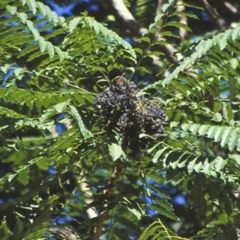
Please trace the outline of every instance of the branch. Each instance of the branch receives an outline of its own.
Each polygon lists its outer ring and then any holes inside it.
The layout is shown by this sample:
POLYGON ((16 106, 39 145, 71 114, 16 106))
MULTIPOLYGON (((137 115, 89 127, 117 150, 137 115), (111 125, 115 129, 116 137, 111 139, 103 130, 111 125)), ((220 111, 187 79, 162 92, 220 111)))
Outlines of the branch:
MULTIPOLYGON (((148 29, 140 27, 140 26, 134 17, 125 5, 123 1, 124 0, 108 0, 114 10, 115 13, 119 20, 124 24, 126 28, 130 33, 133 37, 141 37, 143 33, 148 33, 148 29)), ((176 50, 172 45, 160 45, 162 46, 158 46, 160 51, 162 51, 171 62, 175 64, 178 64, 178 59, 174 57, 174 52, 175 54, 176 50)), ((156 36, 151 36, 154 37, 156 36)))
POLYGON ((213 7, 209 4, 207 0, 199 0, 204 9, 215 24, 218 28, 220 31, 224 31, 226 28, 225 22, 224 21, 213 7))
MULTIPOLYGON (((123 162, 119 162, 114 168, 114 170, 110 179, 108 183, 108 185, 106 189, 103 194, 104 194, 105 198, 106 198, 113 194, 115 185, 118 179, 121 175, 123 170, 124 165, 123 162)), ((105 212, 99 215, 98 218, 96 226, 94 230, 93 240, 97 240, 100 238, 104 224, 104 220, 105 220, 107 215, 107 211, 105 211, 105 212)))
POLYGON ((162 13, 162 8, 163 4, 167 1, 165 0, 158 0, 156 12, 156 15, 158 15, 162 13))
POLYGON ((114 9, 117 16, 121 21, 127 28, 131 33, 132 35, 136 37, 140 37, 145 30, 146 32, 146 29, 140 28, 139 24, 138 23, 135 19, 122 0, 109 0, 109 1, 111 5, 114 9))
MULTIPOLYGON (((183 0, 179 0, 177 4, 177 11, 182 12, 186 11, 185 10, 185 6, 183 4, 183 0)), ((181 39, 181 40, 185 40, 187 36, 187 32, 184 28, 180 28, 179 31, 179 35, 181 39)), ((187 25, 187 17, 183 15, 178 17, 179 18, 179 22, 185 25, 187 25)))
POLYGON ((235 6, 230 3, 226 1, 224 1, 223 4, 228 10, 235 14, 240 14, 240 12, 235 6))

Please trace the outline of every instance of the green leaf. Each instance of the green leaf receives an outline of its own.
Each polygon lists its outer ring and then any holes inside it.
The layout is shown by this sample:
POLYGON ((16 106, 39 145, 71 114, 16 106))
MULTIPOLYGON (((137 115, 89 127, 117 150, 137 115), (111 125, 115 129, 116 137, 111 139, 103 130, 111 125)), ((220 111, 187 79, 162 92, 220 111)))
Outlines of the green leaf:
POLYGON ((141 219, 144 214, 143 213, 145 212, 141 212, 138 210, 133 208, 127 207, 128 211, 132 213, 135 217, 137 217, 138 220, 142 220, 141 219))
POLYGON ((229 128, 225 128, 224 131, 221 141, 221 147, 223 147, 228 144, 229 140, 231 136, 232 130, 233 132, 232 128, 228 127, 229 128))
POLYGON ((160 34, 163 36, 172 37, 176 38, 180 38, 181 37, 177 35, 172 32, 169 31, 165 31, 160 34))
POLYGON ((30 10, 31 10, 33 14, 36 14, 36 10, 38 10, 36 8, 37 6, 35 1, 33 0, 26 0, 27 5, 28 5, 30 10))
POLYGON ((13 6, 7 5, 6 8, 10 14, 14 15, 17 11, 17 7, 15 6, 13 6))
POLYGON ((18 218, 20 217, 16 217, 16 224, 14 230, 14 235, 17 236, 21 236, 22 235, 23 227, 23 222, 18 218))
POLYGON ((210 126, 208 125, 201 125, 198 130, 198 134, 201 136, 204 136, 208 130, 210 126))
POLYGON ((186 25, 179 22, 178 22, 173 21, 169 22, 165 25, 168 26, 173 26, 178 28, 182 28, 186 30, 191 32, 192 30, 186 25))
POLYGON ((152 153, 161 143, 162 142, 159 142, 156 144, 151 148, 147 150, 148 153, 152 153))
POLYGON ((43 37, 40 36, 38 40, 39 45, 41 53, 42 52, 44 52, 46 48, 46 42, 43 37))
POLYGON ((200 124, 191 124, 189 128, 189 131, 193 132, 191 133, 195 135, 196 135, 198 130, 200 126, 200 124))
POLYGON ((81 18, 80 17, 76 17, 72 19, 69 24, 69 31, 72 32, 73 32, 73 31, 78 25, 81 20, 81 18))
POLYGON ((193 172, 195 165, 196 162, 199 157, 200 156, 196 156, 196 157, 192 159, 189 163, 187 167, 189 173, 193 172))
POLYGON ((162 154, 169 148, 167 147, 165 147, 161 149, 157 151, 157 152, 154 156, 152 160, 153 163, 157 163, 162 154))
POLYGON ((27 19, 26 24, 28 28, 32 33, 34 37, 34 40, 37 41, 39 39, 40 35, 38 31, 36 31, 38 30, 34 28, 33 21, 32 23, 29 19, 28 21, 27 19))
POLYGON ((47 41, 46 44, 47 51, 51 59, 52 58, 54 57, 54 47, 51 43, 47 41))
POLYGON ((58 113, 63 113, 66 109, 69 104, 70 101, 68 99, 68 101, 60 103, 55 105, 54 108, 57 112, 58 113))
POLYGON ((178 126, 179 122, 171 121, 170 124, 170 128, 174 128, 174 127, 178 126))
POLYGON ((162 207, 156 205, 152 205, 151 208, 156 209, 156 213, 159 213, 164 216, 170 219, 177 221, 179 221, 179 218, 175 215, 173 211, 170 211, 162 207))
POLYGON ((112 144, 108 145, 109 153, 112 158, 113 161, 115 161, 119 159, 122 155, 123 154, 122 147, 119 145, 115 143, 110 143, 112 144))
POLYGON ((131 221, 127 218, 121 217, 123 216, 118 215, 116 218, 118 221, 120 223, 125 227, 127 228, 131 231, 135 233, 137 233, 139 231, 138 226, 137 226, 131 221))
POLYGON ((30 177, 29 174, 30 176, 30 171, 29 167, 24 168, 26 169, 20 171, 18 174, 18 179, 25 187, 29 182, 30 177))
POLYGON ((224 133, 224 128, 217 128, 214 134, 214 141, 217 142, 221 141, 223 133, 224 133))
POLYGON ((40 169, 44 170, 47 170, 49 166, 49 163, 46 158, 44 158, 40 159, 39 162, 38 160, 36 164, 40 169))
POLYGON ((227 159, 223 159, 222 157, 218 156, 218 157, 214 159, 215 164, 214 165, 215 171, 220 172, 228 162, 227 159))
POLYGON ((25 13, 17 13, 17 15, 21 20, 24 24, 27 20, 27 14, 25 13))
POLYGON ((149 37, 143 36, 145 37, 142 37, 138 40, 145 42, 150 43, 150 41, 151 41, 149 37))
POLYGON ((230 154, 228 157, 236 162, 237 165, 240 165, 240 155, 234 154, 230 154))
POLYGON ((198 19, 199 19, 197 16, 197 15, 190 13, 182 11, 176 11, 170 14, 173 16, 185 16, 189 18, 198 19))
POLYGON ((185 2, 181 2, 180 7, 182 5, 183 6, 196 9, 203 10, 205 10, 203 8, 196 5, 190 4, 185 2))
POLYGON ((73 105, 69 105, 71 115, 77 120, 78 126, 82 134, 84 139, 86 139, 92 136, 91 132, 86 128, 78 111, 73 105))
POLYGON ((161 56, 166 55, 162 52, 158 51, 151 51, 145 55, 145 57, 152 56, 161 56))
POLYGON ((219 113, 214 113, 214 115, 212 119, 213 120, 219 122, 222 120, 222 115, 219 113))
POLYGON ((134 48, 134 51, 139 54, 142 55, 143 54, 143 50, 139 48, 134 48))
POLYGON ((59 47, 55 47, 56 54, 57 52, 61 61, 62 60, 68 55, 62 51, 59 47))

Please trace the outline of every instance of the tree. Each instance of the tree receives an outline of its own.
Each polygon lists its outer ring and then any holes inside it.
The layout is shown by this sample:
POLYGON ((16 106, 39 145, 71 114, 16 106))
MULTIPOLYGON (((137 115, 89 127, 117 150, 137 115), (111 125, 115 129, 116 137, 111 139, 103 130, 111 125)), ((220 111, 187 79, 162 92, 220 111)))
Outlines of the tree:
POLYGON ((191 30, 190 25, 196 21, 198 12, 203 10, 200 6, 193 6, 190 1, 158 1, 157 14, 153 22, 146 18, 150 8, 155 8, 146 1, 141 1, 138 6, 137 21, 122 1, 109 1, 116 16, 121 20, 119 25, 124 24, 135 39, 133 47, 116 33, 86 14, 70 18, 60 17, 45 4, 32 0, 6 1, 0 3, 1 9, 0 57, 1 67, 0 109, 1 113, 1 165, 3 170, 1 181, 0 232, 4 239, 101 239, 184 239, 188 237, 199 239, 237 239, 239 206, 239 153, 240 149, 239 116, 239 71, 238 62, 240 25, 236 24, 230 29, 231 22, 224 23, 214 7, 204 0, 199 2, 219 29, 211 34, 204 35, 194 42, 187 38, 191 30), (193 231, 178 232, 179 237, 173 232, 172 223, 179 220, 177 210, 172 207, 169 192, 162 187, 166 183, 170 183, 188 195, 188 210, 195 214, 193 231), (61 133, 55 134, 56 126, 65 126, 61 133))

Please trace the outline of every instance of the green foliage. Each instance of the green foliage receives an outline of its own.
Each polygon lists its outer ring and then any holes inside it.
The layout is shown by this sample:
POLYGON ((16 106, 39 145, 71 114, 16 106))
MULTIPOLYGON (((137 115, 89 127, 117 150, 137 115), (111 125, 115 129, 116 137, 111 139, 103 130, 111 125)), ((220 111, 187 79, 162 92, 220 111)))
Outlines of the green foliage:
MULTIPOLYGON (((180 73, 184 72, 184 75, 191 73, 191 67, 194 66, 201 67, 206 64, 206 59, 211 58, 214 60, 211 64, 213 68, 217 67, 216 68, 223 73, 221 66, 222 61, 218 62, 222 56, 226 60, 225 64, 229 63, 229 61, 233 59, 233 54, 238 52, 236 49, 239 43, 236 41, 239 35, 240 31, 240 24, 233 29, 229 29, 222 33, 216 35, 210 39, 205 39, 201 40, 192 50, 191 48, 192 54, 184 59, 181 64, 167 77, 162 81, 157 82, 150 86, 145 88, 145 90, 149 88, 156 87, 160 85, 164 87, 171 82, 175 78, 181 77, 180 73)), ((189 78, 188 84, 196 85, 195 81, 191 83, 189 78)), ((178 26, 179 24, 172 23, 171 26, 178 26)))
POLYGON ((173 236, 176 235, 172 233, 168 230, 166 228, 160 220, 158 220, 149 225, 148 228, 146 228, 139 239, 139 240, 156 239, 162 239, 167 237, 172 240, 180 239, 184 240, 186 238, 177 237, 179 236, 173 236))
MULTIPOLYGON (((97 211, 104 215, 103 226, 110 239, 127 239, 129 235, 135 233, 141 239, 184 239, 172 233, 167 221, 179 221, 172 207, 170 197, 163 188, 147 183, 148 178, 160 184, 168 182, 189 193, 188 204, 201 215, 201 230, 194 238, 199 239, 208 235, 215 239, 226 239, 229 234, 236 240, 236 232, 223 228, 228 225, 231 230, 239 209, 239 198, 235 194, 239 185, 240 142, 239 107, 239 26, 200 40, 198 43, 179 43, 179 35, 171 31, 182 29, 191 32, 190 27, 175 20, 177 15, 197 19, 193 13, 179 12, 178 1, 170 1, 163 5, 162 13, 156 16, 152 24, 145 21, 150 8, 149 1, 138 1, 139 10, 135 16, 149 27, 149 33, 140 38, 138 47, 134 49, 117 34, 87 15, 66 19, 58 16, 42 3, 33 0, 9 1, 1 2, 0 43, 1 84, 0 93, 0 143, 1 163, 12 166, 12 170, 0 178, 0 191, 10 196, 14 195, 14 200, 0 205, 0 234, 5 240, 17 235, 20 239, 47 239, 46 233, 55 234, 50 220, 58 215, 65 215, 64 207, 75 220, 74 224, 66 223, 66 229, 81 239, 91 239, 94 227, 99 228, 97 211), (153 91, 152 100, 163 107, 168 118, 165 126, 168 140, 157 142, 133 156, 128 149, 123 149, 121 145, 121 135, 117 132, 107 135, 102 127, 99 112, 92 104, 94 97, 119 75, 131 76, 151 73, 152 65, 148 63, 153 55, 164 63, 164 67, 154 76, 156 81, 140 90, 137 95, 149 95, 153 91), (177 63, 163 57, 162 45, 175 46, 182 57, 177 63), (55 125, 60 123, 65 125, 67 129, 63 134, 56 134, 55 125), (56 172, 52 175, 47 173, 49 166, 54 166, 56 172), (150 217, 146 212, 150 208, 156 213, 156 217, 150 217), (142 196, 148 196, 153 204, 146 203, 142 196), (4 77, 10 70, 12 74, 8 78, 4 77), (90 212, 92 208, 96 212, 93 217, 90 212), (81 196, 74 196, 79 191, 81 196), (165 170, 166 175, 159 174, 165 170)), ((196 9, 195 7, 182 3, 185 7, 196 9)))

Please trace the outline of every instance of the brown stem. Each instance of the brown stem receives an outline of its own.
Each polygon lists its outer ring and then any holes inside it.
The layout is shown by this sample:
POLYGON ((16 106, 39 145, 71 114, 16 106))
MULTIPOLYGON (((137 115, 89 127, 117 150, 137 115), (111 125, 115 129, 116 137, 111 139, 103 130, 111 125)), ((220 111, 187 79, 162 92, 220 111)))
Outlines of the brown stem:
POLYGON ((102 214, 98 216, 97 223, 94 231, 93 240, 98 240, 100 238, 104 224, 104 220, 106 219, 107 213, 108 212, 106 212, 102 213, 102 214))
MULTIPOLYGON (((119 162, 114 168, 113 172, 110 179, 108 183, 108 185, 103 194, 104 194, 105 197, 108 197, 114 193, 114 188, 117 181, 121 175, 123 170, 124 165, 123 162, 119 162)), ((98 217, 96 226, 94 230, 93 239, 93 240, 97 240, 100 238, 104 224, 105 218, 106 220, 107 212, 106 210, 105 212, 100 214, 98 217)))

